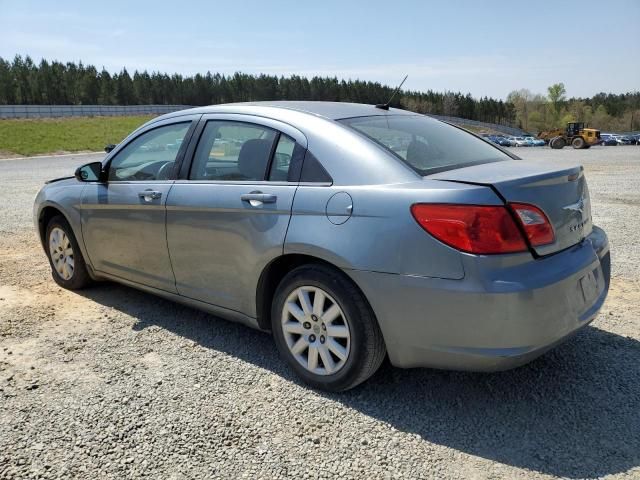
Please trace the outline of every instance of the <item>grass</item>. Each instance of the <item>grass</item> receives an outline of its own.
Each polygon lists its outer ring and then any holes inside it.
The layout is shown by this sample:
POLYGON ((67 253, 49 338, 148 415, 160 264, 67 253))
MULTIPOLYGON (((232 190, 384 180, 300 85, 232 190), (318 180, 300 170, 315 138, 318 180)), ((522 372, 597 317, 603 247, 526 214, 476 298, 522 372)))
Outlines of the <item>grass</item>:
MULTIPOLYGON (((133 130, 154 116, 125 116, 123 117, 78 117, 59 119, 22 119, 0 120, 0 157, 5 156, 46 154, 87 151, 102 151, 105 145, 112 143, 118 143, 133 130)), ((485 133, 487 129, 471 126, 462 127, 478 133, 485 133)))
POLYGON ((59 119, 20 119, 0 120, 0 156, 26 155, 86 151, 102 151, 105 145, 112 143, 118 143, 133 130, 154 116, 126 116, 124 117, 79 117, 59 119))

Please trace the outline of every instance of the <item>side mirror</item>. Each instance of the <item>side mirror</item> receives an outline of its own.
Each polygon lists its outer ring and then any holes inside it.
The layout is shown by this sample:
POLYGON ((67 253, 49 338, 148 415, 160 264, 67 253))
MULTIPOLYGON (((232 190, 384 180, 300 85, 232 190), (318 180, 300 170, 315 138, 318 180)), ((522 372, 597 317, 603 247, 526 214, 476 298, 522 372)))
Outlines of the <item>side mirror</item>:
POLYGON ((101 181, 103 177, 102 164, 101 162, 94 162, 83 165, 77 168, 74 175, 76 179, 82 182, 92 182, 101 181))
POLYGON ((104 147, 104 151, 107 153, 110 153, 114 148, 115 150, 116 145, 114 144, 109 144, 104 147))

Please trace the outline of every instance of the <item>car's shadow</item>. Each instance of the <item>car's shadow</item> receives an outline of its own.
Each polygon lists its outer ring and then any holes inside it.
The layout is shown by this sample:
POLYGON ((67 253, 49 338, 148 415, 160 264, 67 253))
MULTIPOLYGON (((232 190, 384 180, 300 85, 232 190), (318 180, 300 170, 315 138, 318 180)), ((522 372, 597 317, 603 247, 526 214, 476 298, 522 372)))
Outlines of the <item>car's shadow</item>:
MULTIPOLYGON (((512 371, 490 374, 449 372, 426 369, 400 370, 385 363, 379 372, 365 384, 349 392, 323 395, 404 431, 418 434, 425 440, 498 462, 547 474, 570 478, 598 477, 623 472, 640 465, 640 342, 593 327, 588 327, 575 338, 528 365, 512 371)), ((135 331, 157 326, 194 341, 207 348, 223 352, 272 371, 293 382, 299 382, 278 357, 271 336, 132 289, 112 284, 104 284, 81 293, 88 298, 136 317, 135 331)))

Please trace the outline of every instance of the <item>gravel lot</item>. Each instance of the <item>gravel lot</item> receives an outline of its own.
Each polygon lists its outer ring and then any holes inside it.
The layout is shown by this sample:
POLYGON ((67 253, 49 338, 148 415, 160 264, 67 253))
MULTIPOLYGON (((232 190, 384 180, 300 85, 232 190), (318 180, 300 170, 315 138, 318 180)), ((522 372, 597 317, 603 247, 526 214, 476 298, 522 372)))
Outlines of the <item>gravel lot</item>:
POLYGON ((589 150, 517 149, 522 157, 554 162, 579 161, 585 165, 590 186, 595 222, 607 230, 612 247, 613 275, 610 296, 599 318, 578 336, 529 365, 508 372, 487 374, 395 369, 385 364, 376 376, 356 390, 339 395, 322 394, 301 386, 279 359, 269 336, 119 285, 106 283, 79 293, 60 290, 50 278, 49 268, 32 227, 32 198, 46 179, 71 174, 76 166, 100 155, 0 160, 0 479, 19 478, 370 478, 576 478, 593 477, 640 478, 640 190, 640 147, 595 147, 589 150))

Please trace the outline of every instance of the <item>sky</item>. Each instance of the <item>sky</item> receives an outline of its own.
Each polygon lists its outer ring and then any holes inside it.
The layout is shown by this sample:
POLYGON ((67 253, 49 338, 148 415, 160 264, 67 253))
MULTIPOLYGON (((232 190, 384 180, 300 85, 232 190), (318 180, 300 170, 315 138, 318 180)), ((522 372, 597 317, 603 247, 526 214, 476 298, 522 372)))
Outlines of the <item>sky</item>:
POLYGON ((16 54, 29 55, 35 60, 81 61, 114 72, 126 67, 132 73, 135 69, 187 74, 214 72, 229 74, 236 72, 332 77, 367 80, 395 86, 408 73, 404 89, 470 92, 474 97, 487 96, 504 99, 511 90, 525 88, 541 94, 553 83, 564 82, 568 96, 590 96, 599 92, 623 93, 640 90, 640 0, 579 0, 572 2, 538 0, 534 2, 450 0, 434 1, 237 0, 141 1, 63 1, 0 0, 0 57, 11 60, 16 54))

